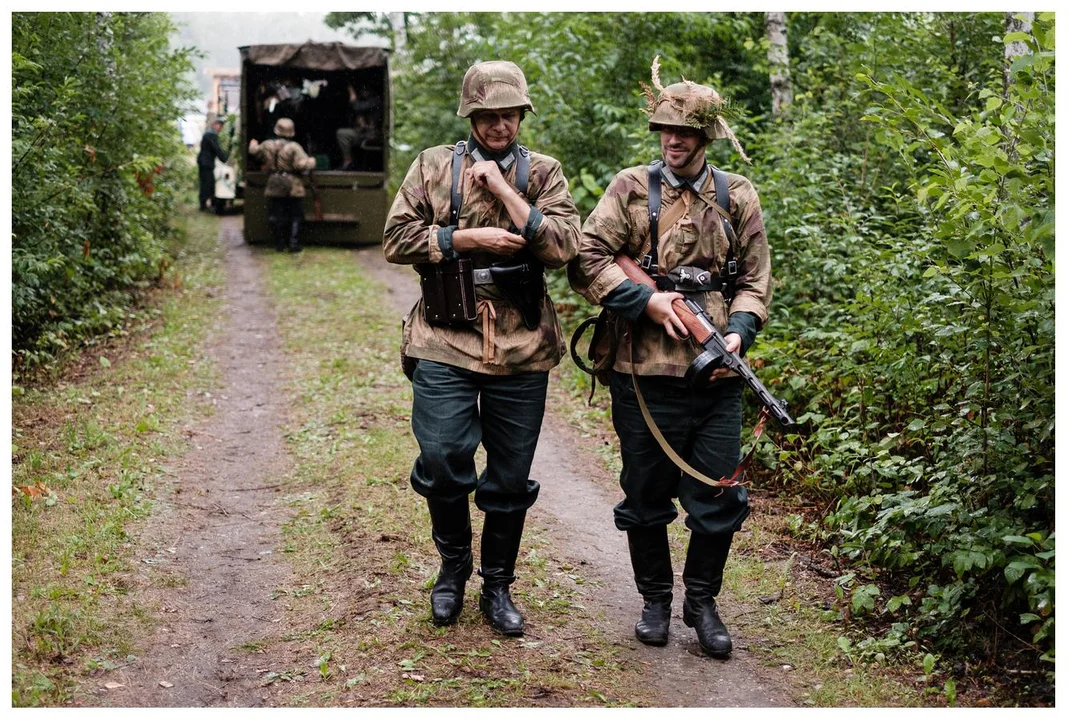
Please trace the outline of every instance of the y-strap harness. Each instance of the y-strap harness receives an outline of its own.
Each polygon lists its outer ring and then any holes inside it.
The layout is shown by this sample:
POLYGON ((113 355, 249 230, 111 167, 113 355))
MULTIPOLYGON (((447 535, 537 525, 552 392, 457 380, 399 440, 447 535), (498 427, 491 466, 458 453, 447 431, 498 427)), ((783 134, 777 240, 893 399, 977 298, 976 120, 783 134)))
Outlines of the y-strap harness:
POLYGON ((729 219, 730 201, 726 173, 713 166, 709 165, 714 184, 715 195, 714 210, 720 215, 727 243, 726 262, 721 276, 713 276, 699 268, 677 268, 668 274, 660 274, 658 263, 659 228, 662 200, 662 160, 656 160, 648 166, 648 203, 650 238, 650 249, 639 261, 640 266, 652 277, 661 291, 699 292, 720 291, 728 307, 733 298, 738 269, 738 264, 734 256, 734 248, 738 240, 729 219))
MULTIPOLYGON (((458 227, 458 219, 462 201, 460 176, 462 169, 463 158, 467 151, 466 142, 461 140, 456 143, 453 155, 451 168, 452 174, 450 216, 450 224, 458 227)), ((516 168, 515 185, 519 193, 526 197, 530 172, 530 151, 525 146, 519 145, 518 151, 515 155, 517 164, 516 168)))
MULTIPOLYGON (((725 267, 722 275, 712 276, 698 268, 676 268, 666 275, 659 274, 658 259, 659 224, 662 196, 661 177, 662 160, 649 164, 649 186, 648 199, 650 230, 650 251, 641 258, 640 265, 656 282, 660 291, 678 290, 683 293, 721 291, 728 308, 733 297, 738 268, 734 255, 734 248, 737 238, 729 219, 729 196, 726 174, 713 166, 709 166, 715 185, 715 209, 720 215, 728 245, 725 267)), ((696 469, 672 448, 657 426, 644 400, 634 372, 634 341, 631 337, 631 377, 637 400, 647 426, 668 458, 683 471, 695 479, 710 486, 731 487, 743 484, 743 478, 756 449, 756 442, 762 434, 767 417, 767 410, 763 411, 754 432, 754 445, 730 476, 715 480, 696 469)))

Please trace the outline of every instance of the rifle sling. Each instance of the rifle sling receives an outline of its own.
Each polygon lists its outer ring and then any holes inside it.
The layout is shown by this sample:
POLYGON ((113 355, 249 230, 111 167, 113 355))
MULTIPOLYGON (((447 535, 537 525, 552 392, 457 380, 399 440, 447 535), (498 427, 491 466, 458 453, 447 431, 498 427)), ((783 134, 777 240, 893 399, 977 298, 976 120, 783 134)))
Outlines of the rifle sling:
POLYGON ((672 448, 657 426, 646 405, 634 371, 634 336, 632 331, 630 340, 631 360, 631 377, 638 403, 647 426, 668 458, 681 470, 695 479, 707 485, 715 487, 731 487, 744 484, 743 478, 755 453, 757 442, 761 437, 769 413, 766 408, 762 408, 758 422, 754 429, 754 441, 752 447, 736 468, 729 478, 725 476, 716 481, 693 467, 672 448))

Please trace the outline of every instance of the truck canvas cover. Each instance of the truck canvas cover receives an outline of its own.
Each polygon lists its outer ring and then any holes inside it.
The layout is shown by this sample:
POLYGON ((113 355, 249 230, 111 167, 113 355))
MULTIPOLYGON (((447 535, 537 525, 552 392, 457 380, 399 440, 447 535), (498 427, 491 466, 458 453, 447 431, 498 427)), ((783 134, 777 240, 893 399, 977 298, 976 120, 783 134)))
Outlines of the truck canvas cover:
POLYGON ((388 61, 388 53, 384 48, 359 47, 336 43, 325 43, 281 44, 248 46, 240 48, 243 60, 258 65, 295 68, 304 68, 328 71, 356 70, 375 67, 386 66, 388 61))

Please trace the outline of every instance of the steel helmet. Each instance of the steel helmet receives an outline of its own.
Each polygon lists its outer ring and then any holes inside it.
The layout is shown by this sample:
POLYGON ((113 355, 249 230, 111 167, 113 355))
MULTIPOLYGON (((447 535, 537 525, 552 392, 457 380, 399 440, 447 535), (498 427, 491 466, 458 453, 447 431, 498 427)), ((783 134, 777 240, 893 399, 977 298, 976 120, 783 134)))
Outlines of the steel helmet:
POLYGON ((652 82, 658 93, 645 84, 641 83, 647 102, 646 113, 649 117, 649 131, 660 131, 666 126, 695 128, 702 130, 707 141, 724 138, 729 139, 742 157, 749 161, 724 117, 733 113, 731 103, 718 94, 713 88, 686 80, 663 87, 659 77, 659 55, 652 64, 652 82))
POLYGON ((534 113, 534 108, 529 98, 527 84, 523 72, 516 64, 509 61, 487 61, 472 65, 466 73, 463 80, 460 101, 457 113, 458 117, 469 118, 473 113, 483 110, 497 110, 513 108, 522 108, 534 113))
POLYGON ((291 138, 295 136, 295 125, 292 119, 288 118, 281 118, 277 120, 274 129, 274 134, 279 137, 291 138))

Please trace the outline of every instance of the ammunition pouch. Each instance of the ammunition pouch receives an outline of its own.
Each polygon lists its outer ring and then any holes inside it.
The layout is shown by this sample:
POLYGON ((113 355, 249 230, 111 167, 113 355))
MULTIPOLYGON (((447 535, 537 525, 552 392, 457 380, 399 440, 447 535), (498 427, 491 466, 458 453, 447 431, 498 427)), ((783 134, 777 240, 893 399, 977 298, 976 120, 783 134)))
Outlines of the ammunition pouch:
POLYGON ((476 319, 476 300, 475 296, 472 264, 470 259, 460 258, 451 261, 435 264, 417 264, 415 267, 420 276, 420 285, 422 294, 424 318, 432 325, 450 325, 468 323, 476 319))

